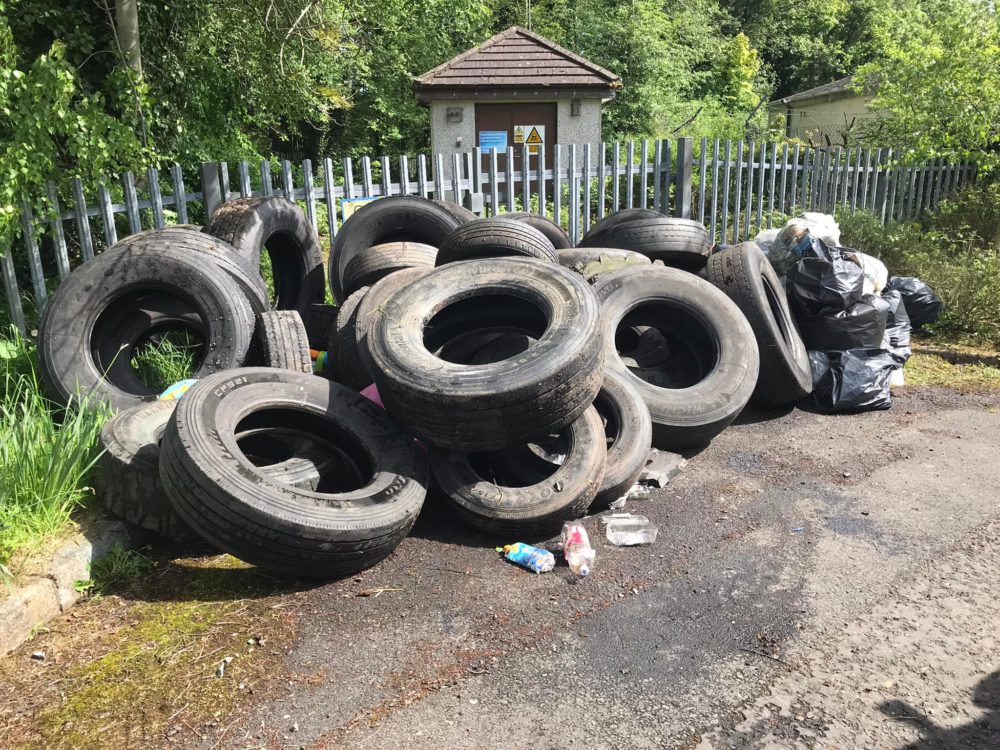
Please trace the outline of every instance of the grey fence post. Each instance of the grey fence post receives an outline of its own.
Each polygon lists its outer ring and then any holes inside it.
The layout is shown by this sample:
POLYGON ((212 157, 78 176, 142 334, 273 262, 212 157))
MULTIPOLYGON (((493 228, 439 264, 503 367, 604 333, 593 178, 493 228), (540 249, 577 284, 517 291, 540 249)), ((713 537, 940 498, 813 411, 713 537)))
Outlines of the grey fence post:
POLYGON ((883 225, 887 218, 887 214, 889 191, 889 181, 890 175, 887 166, 891 153, 889 149, 882 148, 877 151, 875 167, 871 177, 875 182, 874 186, 872 204, 872 212, 878 216, 883 225))
POLYGON ((219 171, 219 162, 202 162, 200 170, 206 224, 210 219, 213 213, 222 202, 222 190, 219 171))
POLYGON ((675 213, 678 218, 691 219, 691 213, 693 150, 693 138, 689 137, 677 138, 677 159, 675 205, 675 213))

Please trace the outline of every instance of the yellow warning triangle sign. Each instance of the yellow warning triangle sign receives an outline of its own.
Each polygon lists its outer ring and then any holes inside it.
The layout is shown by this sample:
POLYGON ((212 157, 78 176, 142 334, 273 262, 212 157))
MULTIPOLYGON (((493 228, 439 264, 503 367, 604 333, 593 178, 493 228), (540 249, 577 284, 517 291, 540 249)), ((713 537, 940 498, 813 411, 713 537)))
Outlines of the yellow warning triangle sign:
POLYGON ((526 139, 526 143, 531 144, 542 144, 544 139, 540 136, 536 127, 532 127, 531 131, 526 139))

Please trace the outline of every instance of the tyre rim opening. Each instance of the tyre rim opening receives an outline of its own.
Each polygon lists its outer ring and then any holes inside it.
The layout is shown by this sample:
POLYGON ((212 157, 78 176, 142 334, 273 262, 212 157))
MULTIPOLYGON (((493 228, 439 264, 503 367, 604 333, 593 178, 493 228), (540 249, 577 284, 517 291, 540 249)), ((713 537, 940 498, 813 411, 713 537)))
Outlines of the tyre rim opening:
POLYGON ((156 396, 173 383, 193 376, 201 366, 207 352, 204 333, 207 327, 193 302, 170 290, 145 290, 122 295, 106 306, 97 317, 90 331, 89 347, 94 366, 106 381, 123 392, 140 396, 156 396))
POLYGON ((266 239, 260 257, 260 273, 264 281, 271 302, 272 310, 295 309, 300 292, 300 281, 305 271, 302 264, 295 238, 285 232, 275 232, 266 239))
POLYGON ((374 474, 374 464, 371 456, 354 437, 331 421, 311 412, 290 408, 272 408, 255 411, 239 421, 234 430, 237 446, 245 460, 256 469, 268 465, 273 465, 307 453, 317 465, 319 476, 315 491, 320 494, 339 494, 361 489, 372 481, 374 474), (270 461, 265 464, 258 461, 270 461))
POLYGON ((613 403, 607 392, 602 388, 599 392, 593 404, 599 415, 604 426, 607 448, 610 450, 616 443, 621 433, 623 427, 619 410, 615 408, 613 403))
POLYGON ((469 457, 470 465, 479 478, 499 486, 514 488, 525 488, 544 482, 555 474, 566 460, 572 449, 572 442, 566 434, 561 433, 548 436, 529 443, 521 444, 499 451, 471 453, 469 457))
POLYGON ((710 327, 691 311, 671 302, 659 301, 639 305, 631 310, 620 322, 615 334, 616 349, 622 362, 633 375, 654 386, 666 389, 684 389, 692 387, 706 379, 718 364, 719 350, 715 335, 710 327))
POLYGON ((544 335, 549 323, 545 313, 531 301, 516 296, 495 294, 467 297, 454 301, 436 312, 423 326, 423 342, 426 349, 447 362, 463 365, 496 363, 520 355, 544 335))

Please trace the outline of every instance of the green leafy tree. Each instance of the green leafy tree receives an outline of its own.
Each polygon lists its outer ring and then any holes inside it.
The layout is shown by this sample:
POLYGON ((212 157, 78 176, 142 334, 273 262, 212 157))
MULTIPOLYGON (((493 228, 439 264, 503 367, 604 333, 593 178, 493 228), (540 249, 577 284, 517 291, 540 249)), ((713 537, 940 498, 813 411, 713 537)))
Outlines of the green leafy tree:
POLYGON ((134 125, 126 116, 112 114, 128 111, 122 100, 124 93, 119 91, 117 97, 86 90, 63 42, 54 40, 41 55, 25 55, 16 44, 7 14, 19 5, 0 2, 0 252, 6 252, 12 239, 20 231, 19 220, 22 202, 29 202, 39 208, 39 196, 44 195, 46 180, 75 175, 95 180, 102 174, 114 171, 124 164, 141 165, 147 154, 136 137, 134 125), (73 168, 68 174, 63 169, 68 166, 73 168))
POLYGON ((857 87, 872 86, 877 93, 870 107, 886 114, 868 125, 867 135, 873 141, 904 150, 907 157, 923 159, 945 155, 975 160, 985 167, 995 164, 1000 144, 1000 19, 993 4, 974 0, 926 0, 917 5, 899 8, 893 14, 894 35, 882 58, 861 68, 856 79, 857 87))

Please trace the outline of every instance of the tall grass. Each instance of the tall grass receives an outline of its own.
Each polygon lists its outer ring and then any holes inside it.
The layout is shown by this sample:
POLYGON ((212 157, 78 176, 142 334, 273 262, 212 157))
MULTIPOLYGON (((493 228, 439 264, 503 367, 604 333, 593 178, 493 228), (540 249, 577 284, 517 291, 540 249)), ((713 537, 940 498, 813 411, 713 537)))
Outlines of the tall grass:
POLYGON ((7 570, 12 558, 20 558, 66 528, 74 511, 81 506, 89 493, 88 479, 98 456, 98 438, 101 427, 108 414, 106 410, 86 408, 87 404, 77 403, 59 411, 43 396, 34 366, 34 350, 14 329, 8 334, 0 335, 0 568, 7 570))
POLYGON ((194 374, 196 362, 204 344, 198 337, 185 331, 170 331, 149 342, 133 355, 131 364, 143 382, 155 390, 163 390, 178 381, 189 378, 194 374))

